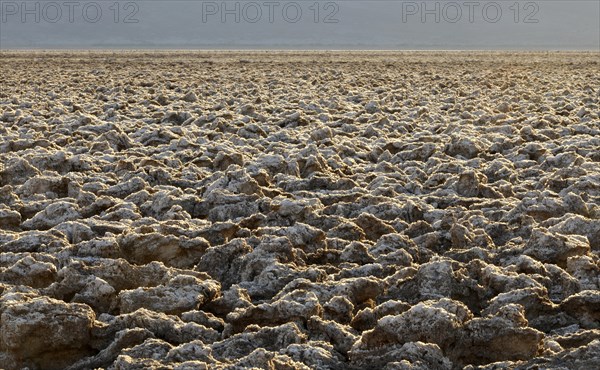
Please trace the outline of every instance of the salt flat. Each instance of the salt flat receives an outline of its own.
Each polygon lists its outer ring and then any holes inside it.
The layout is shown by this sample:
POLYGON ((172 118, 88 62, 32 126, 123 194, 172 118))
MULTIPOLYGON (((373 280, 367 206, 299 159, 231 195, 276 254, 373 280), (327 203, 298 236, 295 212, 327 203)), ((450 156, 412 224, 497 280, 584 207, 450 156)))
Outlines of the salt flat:
POLYGON ((600 347, 600 53, 412 52, 0 52, 0 369, 64 369, 205 369, 397 369, 598 368, 600 347))

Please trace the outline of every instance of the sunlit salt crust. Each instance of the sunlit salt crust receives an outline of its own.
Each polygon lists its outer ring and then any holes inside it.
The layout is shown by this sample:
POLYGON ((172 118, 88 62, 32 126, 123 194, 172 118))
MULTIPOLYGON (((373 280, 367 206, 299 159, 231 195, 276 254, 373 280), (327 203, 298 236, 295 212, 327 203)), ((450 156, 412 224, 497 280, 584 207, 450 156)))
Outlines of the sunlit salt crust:
POLYGON ((0 368, 11 369, 172 369, 311 369, 600 368, 600 119, 600 57, 599 53, 381 52, 13 52, 0 52, 0 368))

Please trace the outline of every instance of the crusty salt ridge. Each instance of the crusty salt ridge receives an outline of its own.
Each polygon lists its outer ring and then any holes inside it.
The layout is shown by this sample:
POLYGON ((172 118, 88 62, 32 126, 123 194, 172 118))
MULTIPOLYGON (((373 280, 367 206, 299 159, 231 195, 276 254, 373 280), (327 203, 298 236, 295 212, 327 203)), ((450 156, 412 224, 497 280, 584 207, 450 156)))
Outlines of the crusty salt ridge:
POLYGON ((600 368, 600 118, 600 59, 598 53, 419 53, 231 52, 125 53, 1 52, 2 80, 0 95, 0 367, 7 369, 140 369, 233 369, 237 368, 312 369, 600 368))

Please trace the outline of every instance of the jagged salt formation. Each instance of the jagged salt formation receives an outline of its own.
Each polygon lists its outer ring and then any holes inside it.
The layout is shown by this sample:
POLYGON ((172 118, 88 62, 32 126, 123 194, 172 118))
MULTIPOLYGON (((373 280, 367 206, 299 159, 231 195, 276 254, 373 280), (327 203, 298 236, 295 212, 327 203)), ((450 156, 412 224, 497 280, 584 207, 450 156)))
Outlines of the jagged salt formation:
POLYGON ((600 141, 598 53, 513 54, 499 53, 92 53, 5 53, 0 54, 3 73, 0 108, 0 367, 7 369, 204 369, 432 369, 555 368, 590 369, 600 367, 600 141))

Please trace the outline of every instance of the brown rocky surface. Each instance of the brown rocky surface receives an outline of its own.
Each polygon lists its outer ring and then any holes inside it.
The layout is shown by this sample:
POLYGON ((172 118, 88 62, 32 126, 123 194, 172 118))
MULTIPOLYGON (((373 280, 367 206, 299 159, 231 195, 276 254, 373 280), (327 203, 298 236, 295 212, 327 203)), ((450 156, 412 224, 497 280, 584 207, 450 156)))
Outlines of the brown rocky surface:
POLYGON ((598 53, 406 52, 0 52, 0 369, 340 369, 600 369, 600 59, 598 53))

